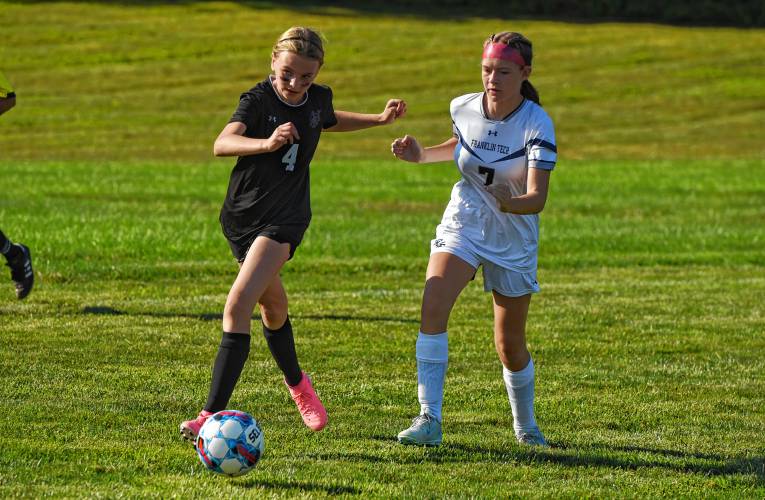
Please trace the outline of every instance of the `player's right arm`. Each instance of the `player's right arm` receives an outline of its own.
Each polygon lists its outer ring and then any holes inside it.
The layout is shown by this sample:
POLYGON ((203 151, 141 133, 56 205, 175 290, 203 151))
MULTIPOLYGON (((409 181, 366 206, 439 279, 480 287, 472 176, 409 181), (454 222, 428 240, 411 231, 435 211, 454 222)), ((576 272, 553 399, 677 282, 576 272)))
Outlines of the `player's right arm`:
POLYGON ((398 158, 405 161, 417 163, 427 163, 449 161, 453 160, 454 150, 458 141, 455 136, 438 145, 430 147, 423 148, 414 137, 407 135, 402 138, 398 138, 394 140, 391 146, 392 153, 398 158))
POLYGON ((231 122, 225 126, 215 141, 213 150, 215 156, 248 156, 272 152, 277 150, 287 143, 291 144, 295 141, 300 139, 297 129, 291 121, 277 127, 269 138, 251 138, 243 136, 247 128, 244 122, 231 122))

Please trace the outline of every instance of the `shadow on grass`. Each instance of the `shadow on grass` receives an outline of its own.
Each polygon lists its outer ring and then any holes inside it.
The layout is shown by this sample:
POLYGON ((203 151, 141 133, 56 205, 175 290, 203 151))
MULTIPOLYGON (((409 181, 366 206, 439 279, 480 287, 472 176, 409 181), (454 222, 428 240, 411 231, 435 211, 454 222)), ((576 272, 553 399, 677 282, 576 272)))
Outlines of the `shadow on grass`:
POLYGON ((269 490, 289 490, 307 492, 312 492, 316 491, 323 492, 328 495, 362 494, 362 490, 351 486, 341 485, 327 485, 309 482, 290 481, 253 480, 248 482, 239 483, 238 486, 244 489, 261 488, 269 490))
MULTIPOLYGON (((221 321, 223 317, 222 313, 204 313, 200 314, 169 312, 144 311, 140 312, 129 312, 120 310, 107 306, 87 306, 82 309, 82 314, 117 316, 127 315, 128 316, 143 316, 163 318, 187 318, 205 321, 221 321)), ((291 319, 343 321, 393 322, 402 323, 418 323, 418 319, 394 317, 364 316, 360 315, 346 315, 324 314, 320 315, 302 314, 290 314, 291 319)), ((253 319, 260 321, 260 316, 254 316, 253 319)))
MULTIPOLYGON (((488 462, 507 463, 518 462, 530 464, 541 462, 576 467, 606 466, 619 469, 634 470, 644 468, 661 468, 683 473, 701 474, 705 476, 754 475, 759 484, 765 484, 765 457, 741 458, 728 459, 720 455, 641 447, 623 446, 612 446, 596 443, 584 446, 572 446, 551 442, 549 449, 525 447, 513 443, 501 448, 487 446, 445 442, 441 447, 422 447, 422 453, 398 458, 398 463, 457 463, 488 462), (626 453, 655 455, 651 458, 636 456, 622 456, 626 453)), ((396 442, 396 437, 376 435, 371 438, 379 441, 396 442)), ((379 457, 371 456, 367 458, 371 463, 380 461, 379 457)), ((352 454, 351 459, 358 460, 357 454, 352 454)))

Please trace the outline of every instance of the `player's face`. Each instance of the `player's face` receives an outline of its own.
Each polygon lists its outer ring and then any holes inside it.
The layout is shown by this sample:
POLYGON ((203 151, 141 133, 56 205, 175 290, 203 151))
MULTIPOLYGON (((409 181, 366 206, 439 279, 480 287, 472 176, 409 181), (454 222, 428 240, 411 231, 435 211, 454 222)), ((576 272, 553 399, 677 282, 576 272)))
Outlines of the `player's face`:
POLYGON ((302 101, 307 90, 313 82, 320 68, 320 63, 316 60, 312 59, 290 52, 279 52, 272 60, 271 67, 276 77, 274 83, 275 88, 281 97, 286 101, 292 104, 296 104, 302 101))
POLYGON ((521 86, 522 82, 527 79, 531 71, 531 66, 520 66, 510 61, 499 59, 490 59, 486 58, 482 60, 482 78, 485 91, 489 99, 498 101, 512 100, 516 99, 520 96, 521 86))

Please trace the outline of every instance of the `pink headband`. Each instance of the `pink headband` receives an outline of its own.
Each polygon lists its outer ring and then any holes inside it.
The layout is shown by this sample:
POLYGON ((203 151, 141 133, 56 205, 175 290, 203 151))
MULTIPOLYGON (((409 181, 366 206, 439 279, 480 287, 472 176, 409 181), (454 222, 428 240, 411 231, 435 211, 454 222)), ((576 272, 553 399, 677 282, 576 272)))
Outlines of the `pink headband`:
POLYGON ((513 62, 521 66, 525 66, 527 65, 520 51, 504 43, 493 43, 493 42, 486 45, 484 49, 482 57, 484 58, 491 58, 505 60, 513 62))

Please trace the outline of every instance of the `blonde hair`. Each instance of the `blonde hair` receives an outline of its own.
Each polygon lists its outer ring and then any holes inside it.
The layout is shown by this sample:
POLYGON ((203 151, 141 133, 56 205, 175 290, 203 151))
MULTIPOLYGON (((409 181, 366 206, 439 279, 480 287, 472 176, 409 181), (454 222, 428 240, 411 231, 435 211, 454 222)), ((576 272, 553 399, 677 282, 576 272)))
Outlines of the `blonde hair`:
POLYGON ((317 60, 321 67, 324 59, 324 50, 321 35, 316 31, 310 28, 296 26, 290 28, 281 35, 273 47, 272 56, 275 57, 281 52, 289 52, 311 59, 317 60))

